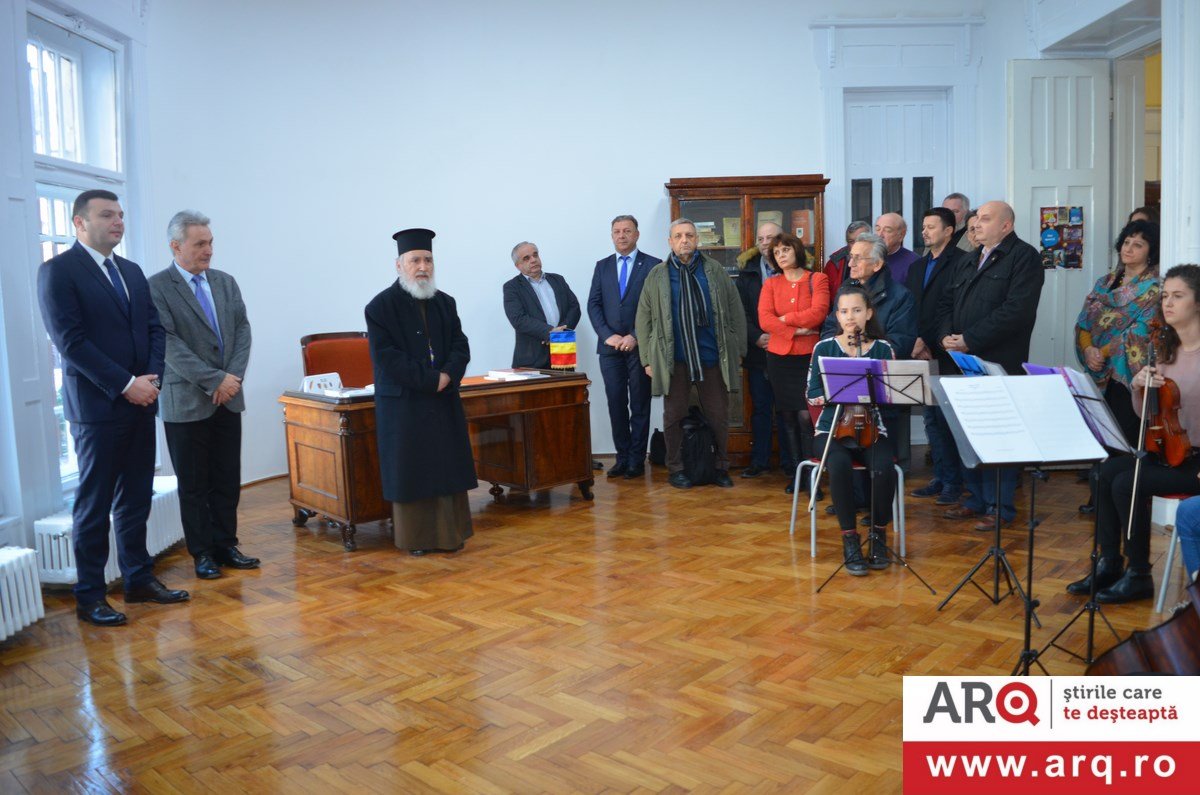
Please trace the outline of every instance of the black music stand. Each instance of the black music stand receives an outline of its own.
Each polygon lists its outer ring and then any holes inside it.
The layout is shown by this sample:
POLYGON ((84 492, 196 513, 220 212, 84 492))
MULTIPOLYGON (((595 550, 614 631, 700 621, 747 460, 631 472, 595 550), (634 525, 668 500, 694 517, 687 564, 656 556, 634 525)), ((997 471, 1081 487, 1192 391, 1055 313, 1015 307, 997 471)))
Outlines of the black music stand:
MULTIPOLYGON (((1078 611, 1037 653, 1038 658, 1055 647, 1088 665, 1094 662, 1096 616, 1099 615, 1115 639, 1120 643, 1121 637, 1104 614, 1101 605, 1096 599, 1096 572, 1099 556, 1098 511, 1093 513, 1092 548, 1090 558, 1090 588, 1087 602, 1078 611), (1058 641, 1085 613, 1088 617, 1088 623, 1085 655, 1081 655, 1059 644, 1058 641)), ((1100 444, 1107 449, 1117 452, 1133 453, 1108 405, 1092 380, 1078 371, 1068 368, 1042 368, 1026 365, 1026 369, 1032 374, 1044 371, 1059 373, 1066 378, 1075 401, 1089 428, 1100 444)), ((1093 479, 1089 478, 1089 488, 1096 488, 1093 479)))
MULTIPOLYGON (((880 405, 924 405, 928 400, 929 367, 928 362, 916 360, 906 361, 900 364, 894 361, 856 357, 819 357, 818 368, 827 396, 827 403, 836 404, 832 424, 814 481, 818 478, 825 465, 830 445, 834 443, 834 433, 843 405, 862 406, 875 413, 880 405), (890 370, 906 370, 910 372, 890 372, 890 370)), ((886 559, 907 569, 932 593, 937 593, 909 564, 904 558, 884 542, 883 548, 886 559)), ((870 525, 875 528, 875 471, 868 460, 870 525)), ((844 560, 817 589, 817 594, 846 566, 844 560)), ((809 512, 815 511, 815 490, 810 495, 809 512)))
POLYGON ((1038 468, 1044 464, 1095 463, 1106 456, 1086 423, 1071 392, 1060 376, 995 376, 983 378, 936 378, 933 388, 955 438, 965 466, 996 469, 996 494, 999 499, 1002 467, 1032 467, 1036 473, 1031 486, 1028 534, 1027 587, 1024 591, 1002 548, 1000 505, 996 506, 994 544, 938 607, 939 611, 970 581, 995 604, 1015 590, 1021 596, 1025 607, 1023 648, 1013 675, 1022 670, 1027 675, 1034 662, 1045 671, 1031 645, 1031 624, 1041 625, 1034 612, 1039 603, 1032 598, 1034 537, 1039 521, 1036 517, 1036 481, 1044 477, 1038 468), (993 591, 990 595, 972 578, 990 559, 994 560, 993 591), (999 578, 1002 570, 1010 588, 1002 597, 999 591, 999 578))

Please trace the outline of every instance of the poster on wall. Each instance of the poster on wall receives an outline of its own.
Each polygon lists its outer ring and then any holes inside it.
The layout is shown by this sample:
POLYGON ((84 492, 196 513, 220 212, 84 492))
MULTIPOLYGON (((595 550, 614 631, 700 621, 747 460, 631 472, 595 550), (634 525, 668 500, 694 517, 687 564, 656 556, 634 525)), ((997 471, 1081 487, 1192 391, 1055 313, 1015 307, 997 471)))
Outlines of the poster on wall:
POLYGON ((1040 236, 1042 263, 1045 269, 1063 268, 1074 269, 1082 269, 1083 233, 1083 207, 1060 207, 1042 207, 1040 212, 1041 224, 1040 236))

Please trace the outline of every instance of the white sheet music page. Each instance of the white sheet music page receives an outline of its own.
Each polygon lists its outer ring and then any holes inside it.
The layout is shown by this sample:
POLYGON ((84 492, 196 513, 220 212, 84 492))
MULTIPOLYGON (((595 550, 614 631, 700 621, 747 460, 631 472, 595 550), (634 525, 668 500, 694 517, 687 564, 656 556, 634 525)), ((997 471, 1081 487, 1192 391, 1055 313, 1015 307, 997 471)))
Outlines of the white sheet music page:
POLYGON ((901 405, 933 405, 933 399, 930 389, 930 362, 921 360, 884 360, 884 370, 887 376, 886 387, 889 403, 901 405))
POLYGON ((1027 460, 1047 463, 1103 460, 1107 455, 1084 420, 1080 409, 1065 380, 1056 374, 1048 375, 1008 376, 1001 378, 1024 419, 1025 426, 1034 439, 1041 452, 1041 457, 1027 460))
MULTIPOLYGON (((981 463, 987 464, 1041 461, 1041 451, 1025 424, 1021 413, 1006 385, 1006 377, 945 378, 940 381, 956 417, 981 463)), ((1066 394, 1066 383, 1060 377, 1059 382, 1066 394)), ((1072 412, 1077 414, 1072 401, 1072 412)))

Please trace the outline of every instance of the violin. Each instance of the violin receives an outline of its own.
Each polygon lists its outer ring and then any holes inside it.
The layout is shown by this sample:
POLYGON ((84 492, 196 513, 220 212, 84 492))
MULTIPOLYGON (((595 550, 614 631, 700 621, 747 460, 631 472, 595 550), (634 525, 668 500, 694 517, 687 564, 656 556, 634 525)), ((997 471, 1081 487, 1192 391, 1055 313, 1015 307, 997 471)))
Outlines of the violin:
MULTIPOLYGON (((1180 390, 1176 382, 1166 377, 1161 387, 1147 387, 1144 402, 1144 421, 1145 425, 1144 450, 1155 454, 1170 467, 1179 467, 1191 452, 1191 444, 1187 432, 1180 423, 1179 412, 1181 404, 1180 390)), ((1153 370, 1156 363, 1156 347, 1152 341, 1149 354, 1149 367, 1153 370)))
MULTIPOLYGON (((873 410, 870 406, 854 405, 843 411, 833 431, 834 438, 844 445, 853 449, 865 449, 875 443, 878 437, 878 430, 873 410)), ((862 358, 862 331, 857 328, 850 338, 850 344, 857 346, 857 357, 862 358)))

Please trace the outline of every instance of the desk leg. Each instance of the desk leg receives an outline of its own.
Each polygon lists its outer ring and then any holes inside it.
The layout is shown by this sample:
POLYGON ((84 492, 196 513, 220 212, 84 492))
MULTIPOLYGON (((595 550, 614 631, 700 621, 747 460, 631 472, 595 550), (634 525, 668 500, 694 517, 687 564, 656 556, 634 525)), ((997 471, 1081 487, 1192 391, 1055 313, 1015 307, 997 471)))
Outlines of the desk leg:
POLYGON ((580 481, 578 484, 581 494, 585 500, 593 500, 594 496, 592 491, 592 487, 594 484, 594 479, 588 479, 590 480, 580 481))
POLYGON ((504 494, 503 488, 496 483, 492 483, 492 488, 488 491, 492 495, 495 502, 503 502, 502 498, 504 494))
POLYGON ((356 551, 357 547, 354 537, 356 533, 356 527, 353 523, 341 524, 341 531, 344 549, 348 552, 356 551))

